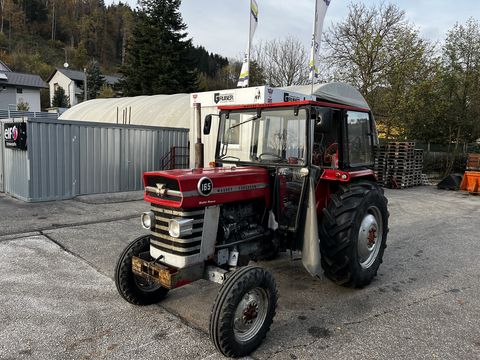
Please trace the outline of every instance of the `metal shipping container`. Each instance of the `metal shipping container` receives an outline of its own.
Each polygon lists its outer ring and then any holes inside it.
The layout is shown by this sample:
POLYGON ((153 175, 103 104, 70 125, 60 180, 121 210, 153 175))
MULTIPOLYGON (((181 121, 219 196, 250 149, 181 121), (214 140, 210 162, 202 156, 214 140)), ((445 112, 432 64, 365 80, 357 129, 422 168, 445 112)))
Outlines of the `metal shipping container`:
MULTIPOLYGON (((188 147, 188 129, 168 128, 145 126, 69 121, 61 121, 46 119, 27 119, 27 151, 6 148, 3 139, 0 152, 0 177, 3 173, 3 186, 0 178, 0 190, 26 201, 46 201, 72 198, 78 195, 139 190, 143 189, 142 176, 144 171, 160 170, 161 160, 173 147, 188 147)), ((3 124, 14 120, 2 120, 3 124)))

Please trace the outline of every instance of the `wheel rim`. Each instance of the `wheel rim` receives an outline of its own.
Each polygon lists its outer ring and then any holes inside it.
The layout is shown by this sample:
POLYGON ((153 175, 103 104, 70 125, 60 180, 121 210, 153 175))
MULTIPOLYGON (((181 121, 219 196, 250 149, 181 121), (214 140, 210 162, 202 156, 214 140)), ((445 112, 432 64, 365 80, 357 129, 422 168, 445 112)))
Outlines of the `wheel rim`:
POLYGON ((237 306, 234 318, 234 334, 238 341, 243 342, 248 342, 256 336, 262 327, 266 319, 269 302, 268 301, 268 296, 266 290, 261 288, 254 288, 245 294, 244 296, 237 306))
POLYGON ((160 288, 161 288, 161 285, 159 285, 153 282, 136 275, 134 275, 134 281, 138 288, 144 292, 154 292, 160 288))
POLYGON ((370 206, 367 211, 366 214, 361 223, 358 236, 358 242, 357 246, 359 262, 362 268, 367 269, 374 263, 380 250, 383 238, 383 224, 381 212, 376 206, 370 206))

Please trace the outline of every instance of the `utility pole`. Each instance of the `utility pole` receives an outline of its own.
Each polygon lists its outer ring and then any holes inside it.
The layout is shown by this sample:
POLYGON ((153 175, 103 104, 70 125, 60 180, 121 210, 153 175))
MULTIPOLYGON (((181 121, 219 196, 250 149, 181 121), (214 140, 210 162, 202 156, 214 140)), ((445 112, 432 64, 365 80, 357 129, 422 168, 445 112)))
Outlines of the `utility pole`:
POLYGON ((88 99, 88 95, 87 78, 87 69, 85 66, 84 71, 84 101, 87 101, 88 99))
POLYGON ((56 26, 56 20, 55 15, 56 17, 55 10, 55 0, 53 1, 52 10, 52 20, 51 39, 54 40, 55 40, 56 26))

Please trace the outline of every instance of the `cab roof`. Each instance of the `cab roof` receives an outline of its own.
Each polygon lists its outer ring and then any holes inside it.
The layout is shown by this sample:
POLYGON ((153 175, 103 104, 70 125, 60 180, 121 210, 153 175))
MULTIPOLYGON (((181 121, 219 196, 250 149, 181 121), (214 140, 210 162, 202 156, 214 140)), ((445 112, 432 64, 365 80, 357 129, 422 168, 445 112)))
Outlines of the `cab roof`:
POLYGON ((328 83, 320 83, 312 85, 296 85, 282 88, 283 90, 297 94, 302 94, 313 100, 322 101, 347 105, 359 108, 370 108, 366 100, 360 92, 356 88, 349 84, 341 82, 332 82, 328 83))
POLYGON ((305 106, 312 105, 310 106, 329 107, 339 109, 343 109, 355 111, 369 112, 371 110, 369 108, 359 107, 341 104, 336 103, 319 101, 309 100, 302 100, 304 101, 288 102, 283 102, 263 104, 256 104, 234 105, 226 105, 218 107, 219 110, 228 111, 238 110, 259 109, 273 108, 288 107, 305 106))

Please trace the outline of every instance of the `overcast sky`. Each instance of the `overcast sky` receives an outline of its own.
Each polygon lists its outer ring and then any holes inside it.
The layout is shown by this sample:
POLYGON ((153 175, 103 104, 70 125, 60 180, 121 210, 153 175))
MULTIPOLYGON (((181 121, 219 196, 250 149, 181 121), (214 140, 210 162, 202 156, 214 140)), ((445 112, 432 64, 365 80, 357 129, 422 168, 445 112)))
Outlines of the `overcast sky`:
MULTIPOLYGON (((180 8, 184 21, 188 27, 188 32, 195 45, 203 45, 208 51, 217 53, 229 57, 241 58, 247 43, 249 19, 249 0, 183 0, 180 8)), ((445 34, 456 22, 463 23, 471 16, 480 21, 480 0, 391 0, 386 2, 395 3, 406 12, 407 19, 419 29, 422 36, 435 41, 443 41, 445 34)), ((254 40, 281 38, 287 35, 293 35, 302 41, 307 48, 310 42, 312 29, 314 6, 314 0, 257 0, 260 12, 258 28, 254 40)), ((346 18, 351 1, 339 0, 332 0, 326 18, 325 27, 346 18)), ((381 3, 383 0, 359 0, 368 5, 381 3)), ((136 0, 122 0, 134 7, 138 4, 136 0)), ((118 4, 119 0, 105 0, 107 4, 114 2, 118 4)))

